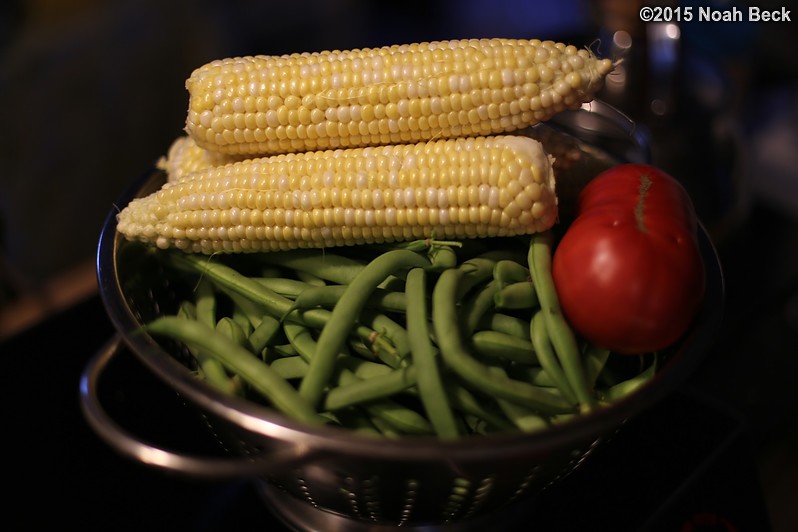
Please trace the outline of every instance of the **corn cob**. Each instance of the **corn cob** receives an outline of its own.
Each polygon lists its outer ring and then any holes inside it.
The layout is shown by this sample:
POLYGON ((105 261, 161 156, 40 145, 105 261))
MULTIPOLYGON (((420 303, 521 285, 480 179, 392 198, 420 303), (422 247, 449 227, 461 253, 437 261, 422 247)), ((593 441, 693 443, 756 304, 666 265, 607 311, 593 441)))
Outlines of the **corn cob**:
POLYGON ((458 138, 410 144, 285 154, 248 160, 194 172, 145 197, 135 199, 118 214, 118 231, 129 239, 147 242, 162 248, 174 247, 191 252, 253 252, 309 247, 315 248, 429 238, 463 238, 508 236, 545 230, 553 225, 558 214, 552 160, 536 140, 520 136, 458 138))
POLYGON ((159 159, 156 164, 157 168, 166 171, 168 181, 176 181, 193 172, 211 167, 218 166, 244 159, 244 157, 228 155, 208 151, 199 147, 191 137, 181 136, 174 140, 167 151, 167 155, 159 159))
POLYGON ((598 59, 587 50, 549 41, 505 39, 474 39, 431 42, 378 48, 283 55, 239 57, 213 61, 195 70, 185 84, 190 96, 186 130, 203 149, 230 154, 264 155, 293 152, 404 143, 464 136, 484 136, 514 131, 548 119, 556 113, 590 101, 614 66, 609 59, 598 59))

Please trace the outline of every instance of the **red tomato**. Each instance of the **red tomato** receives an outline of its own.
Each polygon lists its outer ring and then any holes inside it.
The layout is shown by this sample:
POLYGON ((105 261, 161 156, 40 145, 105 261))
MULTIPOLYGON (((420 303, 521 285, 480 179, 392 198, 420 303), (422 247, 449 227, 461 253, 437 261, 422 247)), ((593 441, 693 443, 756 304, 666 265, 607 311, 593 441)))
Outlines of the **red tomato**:
POLYGON ((575 219, 554 250, 552 273, 564 315, 576 332, 589 341, 619 353, 635 354, 663 349, 678 340, 686 331, 701 305, 705 287, 704 267, 697 241, 697 216, 688 194, 675 178, 650 165, 624 164, 609 169, 588 183, 579 196, 575 219))

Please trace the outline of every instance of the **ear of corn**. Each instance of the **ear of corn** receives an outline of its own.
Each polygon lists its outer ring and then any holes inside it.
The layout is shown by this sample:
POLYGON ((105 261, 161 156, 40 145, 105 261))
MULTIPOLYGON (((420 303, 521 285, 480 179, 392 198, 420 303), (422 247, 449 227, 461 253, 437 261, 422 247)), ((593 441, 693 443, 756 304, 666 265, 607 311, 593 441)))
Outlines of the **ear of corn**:
POLYGON ((166 172, 168 181, 176 181, 193 172, 242 160, 245 157, 222 154, 206 150, 198 146, 192 137, 180 136, 173 141, 168 150, 166 155, 157 162, 156 166, 166 172))
POLYGON ((185 84, 190 97, 186 130, 201 148, 218 153, 260 155, 350 147, 406 143, 463 136, 484 136, 509 132, 543 121, 559 112, 589 102, 614 66, 609 59, 598 59, 587 50, 549 41, 505 39, 473 39, 430 42, 386 47, 285 55, 239 57, 213 61, 195 70, 185 84))
POLYGON ((156 244, 160 248, 175 247, 186 251, 203 253, 265 251, 306 247, 325 247, 429 238, 464 238, 517 235, 545 230, 553 225, 558 215, 552 161, 537 141, 522 135, 449 139, 421 143, 276 155, 198 170, 164 186, 149 196, 134 200, 118 214, 118 231, 128 238, 156 244))

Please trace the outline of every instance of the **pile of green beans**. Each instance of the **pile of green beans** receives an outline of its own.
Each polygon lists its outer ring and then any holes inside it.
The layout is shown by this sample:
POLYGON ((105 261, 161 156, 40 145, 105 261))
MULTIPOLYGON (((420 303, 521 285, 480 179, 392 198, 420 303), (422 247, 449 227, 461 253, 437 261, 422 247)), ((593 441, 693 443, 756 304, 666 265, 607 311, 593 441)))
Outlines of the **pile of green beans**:
POLYGON ((175 272, 187 287, 174 313, 159 316, 143 326, 151 335, 180 342, 195 362, 191 368, 197 376, 223 392, 267 405, 302 422, 340 426, 360 433, 386 436, 431 435, 445 440, 496 432, 541 430, 621 399, 648 381, 658 368, 655 353, 637 357, 615 355, 576 336, 561 312, 551 274, 554 234, 546 232, 522 238, 498 238, 442 242, 429 239, 389 245, 369 245, 335 249, 206 256, 154 249, 150 251, 170 271, 175 272))

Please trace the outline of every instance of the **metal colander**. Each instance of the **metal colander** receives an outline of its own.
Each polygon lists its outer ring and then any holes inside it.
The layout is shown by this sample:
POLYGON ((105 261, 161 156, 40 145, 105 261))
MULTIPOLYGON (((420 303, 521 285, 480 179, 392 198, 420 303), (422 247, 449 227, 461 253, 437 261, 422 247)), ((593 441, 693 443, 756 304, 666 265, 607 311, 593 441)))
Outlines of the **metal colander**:
MULTIPOLYGON (((704 229, 700 230, 700 245, 707 272, 706 302, 689 335, 665 354, 661 368, 650 383, 614 405, 535 434, 495 434, 444 443, 431 437, 377 439, 332 427, 308 427, 255 403, 222 394, 190 374, 186 366, 192 360, 179 346, 158 342, 138 329, 143 323, 172 310, 191 287, 176 274, 165 271, 138 246, 127 242, 116 234, 115 209, 109 215, 100 239, 97 260, 101 296, 117 333, 86 367, 81 384, 81 405, 86 418, 99 435, 120 453, 150 466, 207 478, 249 477, 254 479, 269 505, 297 530, 390 530, 396 527, 421 530, 484 530, 523 503, 569 474, 630 418, 645 411, 680 384, 701 361, 720 322, 723 303, 723 279, 717 255, 704 229), (189 455, 154 446, 121 428, 100 404, 97 385, 110 360, 127 350, 199 412, 230 456, 189 455)), ((648 162, 648 144, 645 135, 625 117, 602 102, 593 102, 579 110, 561 113, 550 122, 525 132, 539 139, 556 158, 562 204, 601 169, 620 162, 648 162)), ((160 187, 165 176, 155 170, 140 177, 120 199, 117 208, 160 187)))

